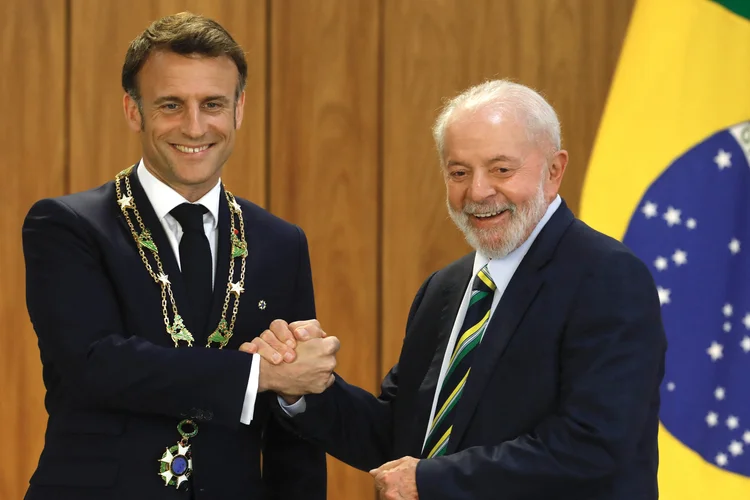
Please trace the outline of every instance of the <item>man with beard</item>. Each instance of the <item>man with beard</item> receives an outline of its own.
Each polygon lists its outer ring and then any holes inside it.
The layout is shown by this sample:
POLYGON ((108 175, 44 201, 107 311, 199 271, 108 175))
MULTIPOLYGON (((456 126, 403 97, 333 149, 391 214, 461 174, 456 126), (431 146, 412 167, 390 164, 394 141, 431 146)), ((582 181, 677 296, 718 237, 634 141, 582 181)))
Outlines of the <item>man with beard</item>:
MULTIPOLYGON (((559 123, 553 108, 531 88, 505 81, 491 81, 470 89, 450 101, 437 119, 434 134, 445 180, 449 213, 475 251, 427 277, 411 306, 399 361, 385 377, 378 398, 338 377, 326 392, 301 398, 299 390, 281 391, 279 418, 336 457, 373 475, 381 499, 504 499, 648 500, 657 498, 659 384, 662 380, 666 345, 657 292, 647 267, 619 242, 597 232, 577 220, 557 193, 569 158, 561 148, 559 123)), ((316 321, 285 324, 279 321, 261 338, 242 348, 266 356, 303 327, 312 336, 324 335, 316 321)))

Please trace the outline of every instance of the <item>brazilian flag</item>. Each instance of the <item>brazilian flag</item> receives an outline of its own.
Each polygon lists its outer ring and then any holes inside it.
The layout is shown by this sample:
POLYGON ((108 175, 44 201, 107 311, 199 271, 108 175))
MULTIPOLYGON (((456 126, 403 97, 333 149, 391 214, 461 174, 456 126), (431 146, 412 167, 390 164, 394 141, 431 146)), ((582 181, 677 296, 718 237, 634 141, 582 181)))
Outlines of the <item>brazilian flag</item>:
POLYGON ((582 196, 580 215, 587 224, 624 242, 649 266, 657 285, 668 342, 666 373, 661 387, 659 488, 663 500, 750 500, 750 0, 637 0, 588 168, 582 196))

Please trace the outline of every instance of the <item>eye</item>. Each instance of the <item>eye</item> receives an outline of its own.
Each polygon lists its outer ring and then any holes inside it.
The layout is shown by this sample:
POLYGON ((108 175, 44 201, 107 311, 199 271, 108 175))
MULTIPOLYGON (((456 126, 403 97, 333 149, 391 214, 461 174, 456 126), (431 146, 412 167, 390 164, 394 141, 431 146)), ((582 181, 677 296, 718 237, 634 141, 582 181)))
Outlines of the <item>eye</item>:
POLYGON ((222 106, 220 103, 216 102, 209 102, 204 105, 210 110, 216 110, 221 108, 222 106))
POLYGON ((172 111, 178 109, 179 105, 176 103, 165 103, 167 104, 162 105, 162 109, 169 110, 167 111, 172 111))
POLYGON ((449 172, 449 176, 455 179, 460 179, 466 176, 468 172, 461 170, 455 170, 457 171, 453 171, 449 172))

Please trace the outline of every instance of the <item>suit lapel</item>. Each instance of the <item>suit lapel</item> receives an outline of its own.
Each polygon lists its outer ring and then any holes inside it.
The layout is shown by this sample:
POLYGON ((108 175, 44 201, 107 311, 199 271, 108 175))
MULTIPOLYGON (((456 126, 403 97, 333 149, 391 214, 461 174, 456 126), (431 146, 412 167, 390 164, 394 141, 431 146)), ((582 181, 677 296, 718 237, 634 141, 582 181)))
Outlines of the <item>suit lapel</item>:
MULTIPOLYGON (((211 310, 207 324, 207 332, 201 332, 201 345, 205 345, 209 334, 215 330, 221 319, 223 306, 227 291, 227 283, 229 271, 230 255, 231 250, 230 245, 230 232, 231 228, 230 221, 231 216, 225 194, 223 185, 222 184, 219 205, 218 237, 216 270, 214 280, 213 296, 211 310)), ((237 259, 234 275, 234 282, 240 281, 240 260, 237 259)))
POLYGON ((472 278, 471 274, 473 262, 473 255, 465 260, 465 264, 456 268, 455 277, 449 276, 445 280, 451 284, 442 291, 441 301, 442 306, 438 323, 439 329, 433 351, 433 357, 426 374, 418 391, 416 407, 417 427, 413 433, 413 444, 409 447, 418 457, 421 453, 429 418, 446 349, 460 305, 469 282, 472 278))
POLYGON ((519 325, 544 282, 544 276, 541 270, 549 262, 562 235, 573 220, 573 215, 563 202, 544 227, 515 272, 493 314, 483 339, 472 364, 471 373, 457 407, 451 435, 446 453, 450 454, 456 451, 466 430, 481 397, 492 397, 484 392, 494 370, 513 335, 517 333, 519 325))
MULTIPOLYGON (((194 328, 195 322, 190 310, 185 287, 177 261, 169 241, 161 223, 158 219, 148 198, 140 183, 136 174, 136 168, 128 175, 134 200, 145 226, 151 233, 152 238, 157 247, 159 256, 163 266, 164 272, 168 277, 177 307, 189 330, 195 335, 194 328)), ((121 214, 120 217, 131 240, 129 227, 121 214)), ((132 217, 133 224, 137 231, 140 230, 136 220, 132 217)), ((154 272, 158 274, 158 270, 154 265, 154 272)), ((141 272, 147 272, 144 268, 141 272)), ((155 282, 153 286, 159 286, 155 282)), ((149 258, 150 263, 154 261, 149 258)), ((151 251, 146 251, 147 255, 151 251)))

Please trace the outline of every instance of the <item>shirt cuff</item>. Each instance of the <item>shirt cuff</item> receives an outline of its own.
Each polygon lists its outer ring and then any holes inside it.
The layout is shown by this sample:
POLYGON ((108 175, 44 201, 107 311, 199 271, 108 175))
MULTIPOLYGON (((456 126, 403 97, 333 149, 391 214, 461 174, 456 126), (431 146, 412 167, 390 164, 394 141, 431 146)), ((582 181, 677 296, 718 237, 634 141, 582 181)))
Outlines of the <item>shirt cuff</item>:
POLYGON ((287 404, 282 397, 278 396, 277 397, 280 407, 285 411, 288 416, 293 417, 302 413, 306 411, 306 402, 304 396, 302 397, 296 402, 291 405, 287 404))
POLYGON ((241 413, 240 421, 242 424, 249 425, 253 419, 255 403, 257 395, 259 380, 259 369, 260 355, 255 354, 252 361, 248 384, 246 390, 245 397, 241 413))

